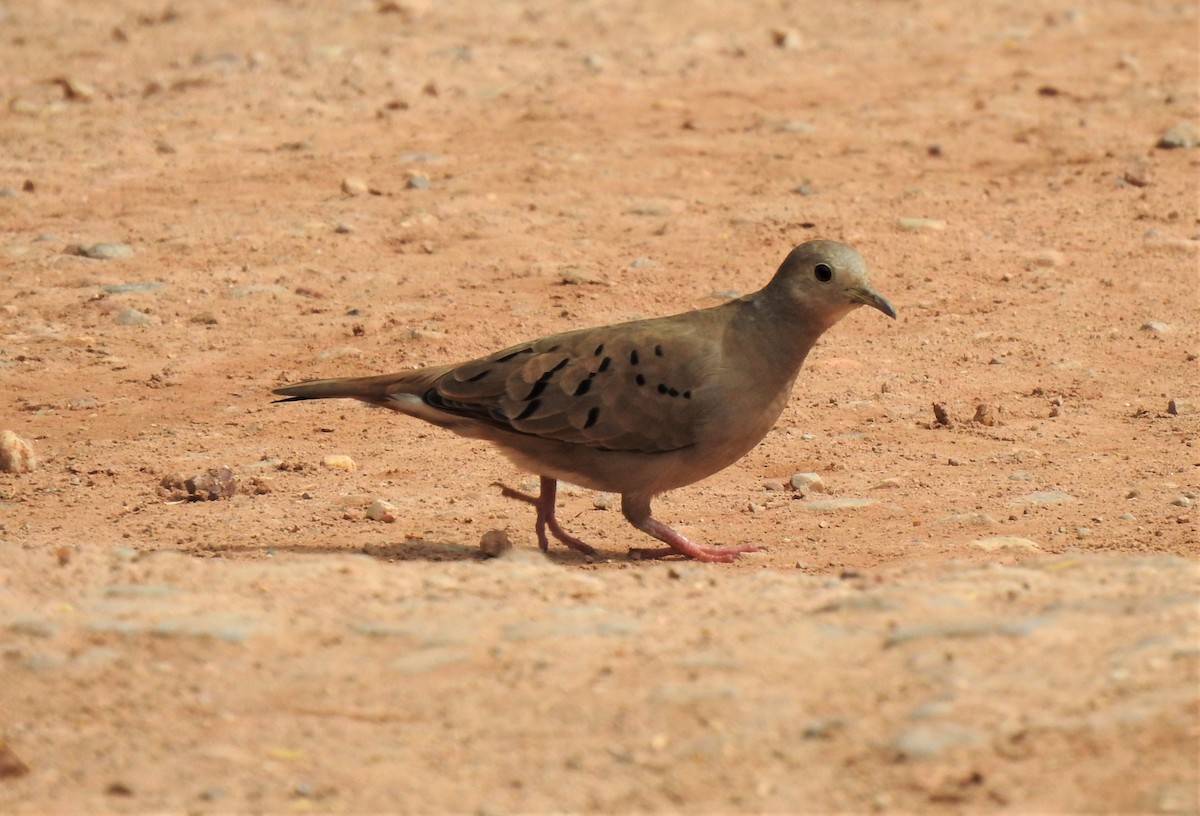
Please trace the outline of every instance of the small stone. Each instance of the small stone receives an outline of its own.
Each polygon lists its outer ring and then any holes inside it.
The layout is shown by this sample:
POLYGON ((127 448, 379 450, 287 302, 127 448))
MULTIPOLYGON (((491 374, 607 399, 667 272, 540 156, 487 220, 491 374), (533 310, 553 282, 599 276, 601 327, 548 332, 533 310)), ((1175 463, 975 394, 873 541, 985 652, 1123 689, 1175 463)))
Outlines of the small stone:
POLYGON ((1065 254, 1056 250, 1048 249, 1043 249, 1029 253, 1024 256, 1025 260, 1034 266, 1045 268, 1060 267, 1066 264, 1065 254))
POLYGON ((801 505, 812 512, 834 512, 842 510, 853 510, 869 506, 875 503, 874 499, 849 497, 845 498, 827 499, 805 502, 801 505))
POLYGON ((826 491, 826 486, 820 475, 814 472, 798 472, 793 475, 790 480, 790 484, 793 489, 798 490, 822 493, 826 491))
POLYGON ((1023 550, 1027 552, 1040 552, 1043 548, 1038 546, 1037 542, 1029 539, 1023 539, 1015 535, 992 535, 984 539, 977 539, 971 542, 972 547, 985 552, 995 552, 999 550, 1023 550))
POLYGON ((939 519, 939 523, 946 524, 959 524, 973 526, 991 526, 995 523, 993 519, 985 513, 979 512, 969 513, 953 514, 939 519))
POLYGON ((937 403, 933 403, 932 408, 936 424, 944 426, 948 426, 952 423, 947 410, 943 404, 937 403))
POLYGON ((482 535, 479 544, 479 549, 486 556, 492 558, 498 557, 512 549, 513 545, 506 530, 489 530, 482 535))
POLYGON ((134 252, 130 246, 120 243, 109 243, 103 242, 80 247, 77 253, 85 257, 98 260, 109 260, 124 259, 132 257, 134 252))
POLYGON ((357 468, 356 462, 350 456, 346 455, 333 454, 324 456, 321 463, 323 467, 334 470, 351 471, 355 471, 357 468))
POLYGON ((985 426, 993 426, 997 424, 994 412, 990 406, 983 404, 978 405, 972 421, 985 426))
POLYGON ((1091 537, 1092 533, 1091 529, 1087 527, 1081 526, 1076 529, 1076 537, 1080 539, 1091 537))
POLYGON ((143 292, 156 291, 164 288, 164 284, 157 282, 135 282, 129 283, 104 285, 100 287, 101 291, 111 294, 121 294, 135 292, 143 292))
POLYGON ((596 494, 593 498, 593 508, 599 510, 607 510, 612 508, 616 500, 616 495, 612 493, 603 492, 596 494))
POLYGON ((1186 496, 1182 495, 1172 500, 1171 505, 1183 508, 1188 508, 1192 506, 1192 500, 1186 496))
POLYGON ((0 779, 19 777, 29 773, 30 769, 4 740, 0 740, 0 779))
POLYGON ((872 485, 870 489, 888 489, 897 488, 902 485, 901 479, 897 477, 888 477, 872 485))
POLYGON ((66 404, 67 410, 90 410, 96 408, 98 405, 96 398, 90 396, 71 398, 66 404))
POLYGON ((1196 413, 1196 404, 1190 400, 1174 398, 1169 400, 1167 410, 1169 414, 1177 416, 1190 415, 1196 413))
POLYGON ((590 273, 576 267, 569 267, 562 270, 561 275, 561 283, 564 285, 598 285, 603 283, 603 281, 590 273))
POLYGON ((1128 512, 1124 512, 1117 517, 1123 521, 1132 522, 1136 521, 1136 516, 1133 514, 1128 512))
POLYGON ((375 499, 367 508, 365 512, 367 518, 371 520, 386 523, 394 523, 397 519, 398 508, 388 501, 381 499, 375 499))
POLYGON ((899 217, 896 223, 899 228, 910 231, 940 231, 945 230, 947 226, 947 222, 941 219, 910 217, 899 217))
POLYGON ((409 178, 406 184, 407 189, 427 189, 431 187, 431 181, 428 177, 421 175, 414 175, 409 178))
POLYGON ((763 481, 762 485, 764 490, 768 492, 782 492, 785 488, 784 481, 777 479, 769 479, 763 481))
POLYGON ((1151 168, 1148 162, 1140 157, 1129 161, 1125 166, 1122 178, 1126 183, 1139 188, 1150 185, 1152 177, 1151 168))
POLYGON ((155 325, 161 324, 161 319, 156 316, 145 313, 131 308, 122 310, 116 314, 115 320, 118 325, 133 327, 155 325))
POLYGON ((366 195, 369 191, 368 185, 362 179, 355 177, 346 177, 341 182, 341 189, 344 194, 351 197, 366 195))
POLYGON ((1172 327, 1170 325, 1160 321, 1151 320, 1143 323, 1140 327, 1142 330, 1160 334, 1172 331, 1172 327))
POLYGON ((772 29, 771 36, 773 44, 778 48, 785 50, 799 50, 803 45, 803 39, 799 33, 792 29, 777 29, 772 29))
POLYGON ((1072 502, 1076 501, 1074 497, 1062 491, 1041 491, 1028 494, 1015 500, 1016 503, 1025 503, 1037 505, 1051 505, 1072 502))
POLYGON ((31 472, 36 469, 38 464, 36 455, 31 444, 11 430, 4 430, 0 435, 0 472, 17 473, 24 473, 31 472))
POLYGON ((232 497, 237 492, 237 480, 232 470, 227 467, 211 468, 186 480, 184 484, 190 498, 201 501, 208 500, 215 500, 232 497))
POLYGON ((1181 122, 1167 128, 1160 137, 1156 145, 1159 149, 1188 149, 1196 147, 1200 142, 1200 134, 1191 122, 1181 122))

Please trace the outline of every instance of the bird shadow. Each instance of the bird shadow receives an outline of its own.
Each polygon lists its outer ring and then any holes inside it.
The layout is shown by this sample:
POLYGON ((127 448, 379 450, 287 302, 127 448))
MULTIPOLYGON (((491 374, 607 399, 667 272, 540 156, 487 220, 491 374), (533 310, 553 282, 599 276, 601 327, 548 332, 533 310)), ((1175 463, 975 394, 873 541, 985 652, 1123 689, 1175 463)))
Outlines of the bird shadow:
MULTIPOLYGON (((486 562, 496 559, 483 553, 479 548, 459 543, 423 538, 391 543, 369 544, 357 547, 350 547, 325 544, 306 544, 266 545, 234 544, 187 551, 189 555, 217 557, 232 555, 261 555, 270 556, 280 552, 298 555, 364 555, 383 562, 486 562)), ((565 566, 593 563, 592 559, 570 550, 552 549, 543 556, 551 562, 565 566)), ((618 557, 598 553, 598 557, 594 561, 614 560, 618 557)), ((535 547, 525 551, 531 556, 539 552, 535 547)))

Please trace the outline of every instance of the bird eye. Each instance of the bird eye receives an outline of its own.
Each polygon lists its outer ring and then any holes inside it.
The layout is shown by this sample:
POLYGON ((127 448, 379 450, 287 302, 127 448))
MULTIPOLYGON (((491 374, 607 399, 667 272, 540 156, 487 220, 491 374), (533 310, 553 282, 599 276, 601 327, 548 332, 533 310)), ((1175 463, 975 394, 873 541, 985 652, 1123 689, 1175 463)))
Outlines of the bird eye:
POLYGON ((833 276, 833 271, 832 267, 824 263, 818 263, 814 268, 814 274, 817 280, 821 282, 827 282, 831 280, 833 276))

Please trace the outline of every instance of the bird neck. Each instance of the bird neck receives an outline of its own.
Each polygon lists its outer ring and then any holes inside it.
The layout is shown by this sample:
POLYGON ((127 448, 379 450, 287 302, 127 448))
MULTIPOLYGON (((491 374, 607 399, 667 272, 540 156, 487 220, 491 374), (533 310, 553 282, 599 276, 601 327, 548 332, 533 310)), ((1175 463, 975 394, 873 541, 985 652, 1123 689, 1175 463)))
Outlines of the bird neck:
POLYGON ((741 337, 746 350, 778 370, 787 372, 789 377, 794 377, 817 340, 827 327, 803 311, 794 309, 788 301, 767 294, 767 289, 735 301, 739 311, 732 322, 732 337, 741 337))

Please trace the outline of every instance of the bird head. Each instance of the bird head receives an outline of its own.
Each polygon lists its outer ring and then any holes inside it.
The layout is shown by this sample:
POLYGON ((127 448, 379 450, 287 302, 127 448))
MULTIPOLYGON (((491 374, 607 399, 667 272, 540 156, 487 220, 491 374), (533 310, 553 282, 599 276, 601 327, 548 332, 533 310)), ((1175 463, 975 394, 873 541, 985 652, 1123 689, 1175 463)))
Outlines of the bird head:
POLYGON ((798 246, 789 253, 769 285, 773 295, 786 301, 789 308, 826 329, 857 307, 865 305, 875 308, 893 319, 897 316, 896 310, 886 298, 874 289, 868 277, 866 262, 856 250, 846 244, 827 240, 812 240, 798 246))

